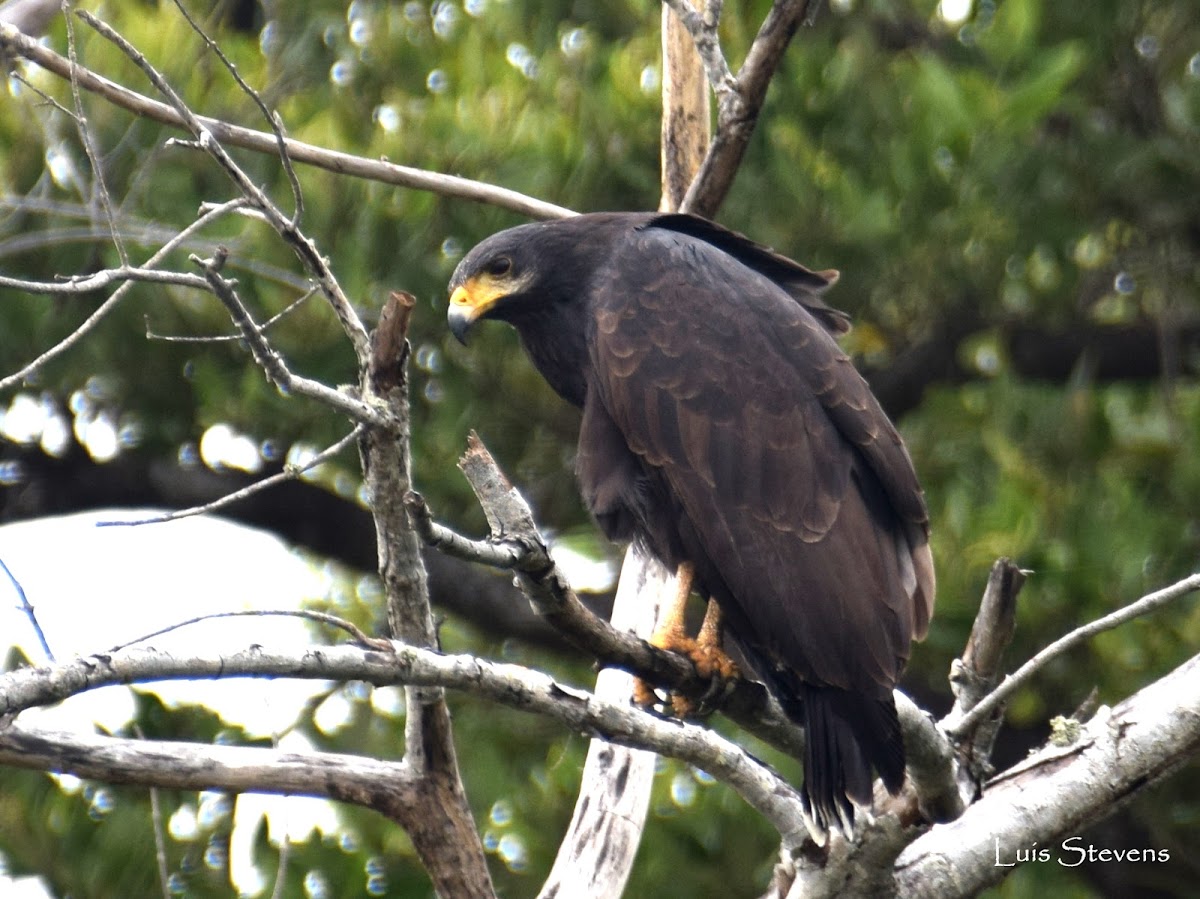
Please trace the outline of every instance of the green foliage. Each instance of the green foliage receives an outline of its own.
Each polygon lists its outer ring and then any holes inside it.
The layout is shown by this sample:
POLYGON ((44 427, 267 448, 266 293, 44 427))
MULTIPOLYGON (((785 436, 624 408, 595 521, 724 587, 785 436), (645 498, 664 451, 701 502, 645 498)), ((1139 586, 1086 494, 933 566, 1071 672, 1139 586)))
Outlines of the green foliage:
MULTIPOLYGON (((933 632, 914 654, 909 683, 945 702, 947 664, 960 652, 990 562, 1003 553, 1031 570, 1009 659, 1019 662, 1053 637, 1194 569, 1200 546, 1200 391, 1193 382, 1101 384, 1082 365, 1067 385, 1023 381, 1005 357, 1004 328, 1187 320, 1197 315, 1200 262, 1200 26, 1192 1, 1080 4, 980 0, 965 23, 943 23, 930 1, 839 3, 799 34, 773 89, 721 221, 814 266, 843 270, 831 300, 856 316, 849 346, 879 368, 945 320, 968 316, 979 325, 957 350, 975 381, 935 387, 901 423, 930 498, 941 591, 933 632)), ((648 2, 318 3, 273 5, 263 31, 249 35, 212 22, 222 47, 283 118, 291 136, 332 148, 499 183, 579 210, 651 208, 658 204, 657 5, 648 2)), ((303 222, 368 320, 393 288, 415 292, 413 391, 416 481, 442 517, 478 531, 483 523, 454 465, 469 427, 479 430, 552 531, 589 527, 568 472, 576 420, 528 368, 510 331, 484 328, 466 351, 444 333, 445 284, 456 261, 480 237, 519 220, 506 211, 302 169, 303 222)), ((263 439, 321 444, 345 433, 344 421, 269 387, 238 344, 180 344, 146 339, 146 327, 160 334, 230 334, 218 302, 179 289, 141 286, 95 333, 32 385, 64 400, 100 377, 102 402, 139 426, 143 448, 170 456, 219 421, 263 439)), ((69 119, 14 81, 0 110, 0 272, 42 280, 116 264, 85 156, 69 119)), ((570 813, 585 743, 543 723, 462 700, 454 704, 461 759, 480 828, 494 840, 496 878, 506 896, 530 895, 541 882, 570 813)), ((0 770, 0 848, 16 869, 44 872, 62 896, 150 895, 155 891, 153 839, 143 791, 72 787, 45 776, 0 770), (97 821, 92 813, 98 791, 116 800, 97 821)), ((772 833, 730 791, 665 762, 630 895, 757 895, 765 886, 774 852, 772 833)), ((233 186, 200 152, 162 146, 164 130, 86 98, 87 118, 132 260, 139 260, 204 202, 232 198, 233 186)), ((1099 638, 1051 667, 1011 705, 1012 724, 1040 732, 1049 716, 1071 712, 1093 686, 1111 703, 1192 655, 1200 634, 1194 602, 1099 638)), ((258 112, 169 4, 108 4, 103 11, 201 112, 262 129, 258 112)), ((383 874, 391 895, 423 895, 429 887, 402 835, 376 817, 345 809, 348 842, 314 837, 293 849, 291 871, 321 871, 336 895, 361 895, 372 872, 383 874)), ((257 221, 227 219, 174 255, 175 268, 222 243, 254 313, 264 320, 304 292, 292 256, 257 221)), ((100 303, 97 297, 51 300, 0 290, 2 372, 10 372, 70 332, 100 303)), ((271 332, 298 372, 336 384, 354 378, 353 359, 330 311, 315 297, 271 332)), ((345 687, 354 715, 335 733, 305 725, 316 744, 386 757, 400 754, 403 725, 371 705, 369 691, 345 687)), ((1194 771, 1134 813, 1159 840, 1173 840, 1199 814, 1194 771)), ((186 875, 188 896, 228 895, 224 868, 203 862, 215 830, 169 846, 171 869, 186 875)), ((77 23, 81 62, 141 91, 149 85, 115 49, 77 23)), ((218 723, 144 703, 140 723, 147 732, 213 739, 218 723)), ((1015 897, 1086 889, 1057 866, 1030 866, 999 892, 1015 897)), ((731 60, 741 60, 768 4, 726 9, 723 34, 731 60)), ((289 210, 291 194, 278 161, 239 151, 236 158, 289 210)), ((448 640, 463 649, 560 665, 448 623, 448 640)), ((63 84, 35 72, 32 82, 69 108, 73 101, 63 84)), ((368 592, 338 613, 374 621, 368 592)), ((263 870, 273 870, 275 851, 262 835, 257 846, 263 870)), ((165 814, 196 797, 164 796, 165 814)), ((287 895, 302 895, 302 877, 291 878, 287 895)), ((585 684, 582 667, 563 674, 585 684)))

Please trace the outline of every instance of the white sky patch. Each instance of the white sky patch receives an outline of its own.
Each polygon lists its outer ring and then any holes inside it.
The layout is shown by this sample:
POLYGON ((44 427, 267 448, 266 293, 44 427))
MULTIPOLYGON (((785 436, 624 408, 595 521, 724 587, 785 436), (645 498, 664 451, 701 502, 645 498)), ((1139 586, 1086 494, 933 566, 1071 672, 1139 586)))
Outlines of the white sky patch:
MULTIPOLYGON (((101 651, 178 622, 212 612, 299 608, 303 600, 326 593, 329 578, 294 554, 273 535, 216 518, 200 517, 137 527, 96 527, 100 520, 136 520, 158 514, 152 510, 113 510, 37 520, 0 527, 0 556, 21 584, 54 653, 60 661, 101 651)), ((203 705, 254 737, 268 737, 290 728, 310 697, 328 691, 329 682, 245 678, 220 681, 177 681, 136 687, 157 695, 169 706, 203 705)), ((314 828, 326 834, 342 831, 334 804, 324 800, 247 794, 238 798, 230 862, 235 885, 246 895, 257 895, 270 884, 266 873, 255 870, 250 850, 259 821, 266 816, 272 841, 304 839, 314 828)), ((238 617, 199 623, 150 639, 144 644, 179 654, 229 652, 257 644, 269 651, 294 649, 314 642, 310 627, 299 619, 279 617, 238 617)), ((136 706, 130 688, 110 687, 73 697, 50 708, 25 711, 20 719, 36 726, 93 733, 96 725, 114 731, 130 723, 136 706)), ((46 661, 32 624, 21 609, 16 589, 0 574, 0 651, 15 644, 37 665, 46 661)), ((0 856, 0 896, 40 899, 51 895, 39 878, 8 879, 0 856)), ((301 735, 292 731, 280 745, 295 750, 313 748, 301 735)))
POLYGON ((566 542, 551 541, 550 550, 555 563, 562 569, 573 589, 588 592, 598 592, 610 589, 614 586, 617 578, 617 566, 609 559, 595 559, 574 549, 566 542))

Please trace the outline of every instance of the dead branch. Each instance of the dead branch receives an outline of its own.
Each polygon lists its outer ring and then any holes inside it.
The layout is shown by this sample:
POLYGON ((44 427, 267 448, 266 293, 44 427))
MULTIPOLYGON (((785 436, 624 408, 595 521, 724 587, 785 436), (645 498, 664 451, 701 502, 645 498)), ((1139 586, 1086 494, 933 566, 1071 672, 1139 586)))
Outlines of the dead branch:
POLYGON ((124 739, 83 733, 53 731, 13 724, 0 731, 0 764, 34 770, 66 772, 110 783, 188 790, 220 789, 235 792, 250 791, 324 797, 359 804, 382 811, 394 804, 412 801, 412 775, 403 763, 325 752, 282 752, 259 748, 169 741, 124 739), (389 790, 398 795, 389 799, 389 790))
MULTIPOLYGON (((962 657, 951 664, 950 684, 956 698, 954 706, 940 724, 945 731, 953 733, 955 727, 1001 679, 1003 654, 1013 638, 1016 621, 1016 601, 1027 574, 1005 557, 993 563, 981 603, 962 657)), ((964 803, 977 798, 980 786, 992 770, 990 760, 995 739, 1003 718, 998 714, 986 719, 979 717, 976 724, 953 739, 964 761, 958 772, 959 793, 964 803)))
MULTIPOLYGON (((642 836, 653 783, 657 754, 651 751, 616 745, 594 737, 590 742, 583 769, 580 788, 570 823, 558 850, 553 867, 539 894, 539 899, 578 895, 603 899, 622 896, 642 836)), ((610 620, 613 627, 643 637, 653 632, 660 604, 674 594, 672 580, 664 567, 654 562, 643 549, 631 545, 626 553, 610 620)), ((633 675, 615 668, 603 668, 596 679, 595 695, 601 701, 622 705, 628 703, 633 687, 633 675)))
POLYGON ((360 435, 363 425, 359 424, 347 435, 299 465, 287 464, 281 472, 261 479, 243 488, 231 492, 211 502, 179 510, 163 515, 140 519, 104 520, 96 522, 98 527, 124 527, 163 523, 193 516, 213 513, 279 484, 301 477, 304 473, 333 458, 356 441, 360 435))
MULTIPOLYGON (((384 304, 380 325, 359 350, 359 391, 368 405, 385 409, 391 427, 365 427, 358 441, 362 468, 375 530, 379 576, 385 592, 389 635, 413 647, 436 648, 437 641, 420 541, 403 502, 412 488, 410 422, 406 363, 409 357, 407 335, 413 304, 412 295, 394 291, 384 304)), ((461 779, 453 738, 450 716, 441 685, 425 685, 406 689, 405 760, 417 777, 418 802, 410 808, 405 827, 438 892, 445 896, 482 897, 495 895, 483 848, 461 779)))
POLYGON ((946 728, 953 739, 960 737, 987 716, 995 713, 1007 699, 1052 660, 1096 635, 1154 611, 1175 600, 1200 589, 1200 572, 1183 579, 1172 585, 1151 593, 1108 615, 1082 626, 1058 639, 1031 658, 956 722, 946 728))

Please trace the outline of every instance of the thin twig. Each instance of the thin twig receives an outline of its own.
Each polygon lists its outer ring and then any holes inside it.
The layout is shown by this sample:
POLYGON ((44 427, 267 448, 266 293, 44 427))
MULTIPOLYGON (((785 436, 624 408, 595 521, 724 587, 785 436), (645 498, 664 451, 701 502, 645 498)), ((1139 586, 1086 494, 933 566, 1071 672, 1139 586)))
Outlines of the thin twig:
MULTIPOLYGON (((160 793, 158 787, 150 786, 149 795, 152 825, 154 837, 156 863, 160 889, 164 899, 172 899, 171 891, 169 885, 169 868, 167 858, 164 823, 162 814, 160 793)), ((133 729, 135 736, 140 740, 146 740, 145 735, 140 725, 134 722, 133 729)))
POLYGON ((8 75, 17 81, 32 92, 41 98, 45 103, 71 119, 75 121, 75 113, 65 107, 56 99, 52 97, 26 78, 22 72, 15 70, 8 75))
POLYGON ((287 869, 291 852, 291 844, 288 829, 285 825, 280 843, 274 883, 270 899, 282 899, 285 894, 287 869))
POLYGON ((392 643, 369 636, 350 621, 331 614, 312 610, 285 610, 247 610, 210 613, 180 621, 112 647, 109 652, 119 652, 137 644, 194 624, 217 619, 241 617, 291 617, 300 618, 331 626, 348 632, 358 646, 388 652, 392 652, 392 643))
POLYGON ((17 593, 20 601, 20 607, 32 625, 44 653, 49 661, 53 663, 56 659, 49 645, 45 635, 36 616, 35 609, 29 601, 22 585, 8 567, 4 560, 0 557, 0 567, 9 579, 17 593))
POLYGON ((405 505, 409 512, 415 529, 425 544, 451 556, 502 570, 509 570, 518 566, 529 554, 529 548, 518 541, 472 540, 435 521, 423 497, 414 490, 405 497, 405 505))
POLYGON ((349 446, 360 436, 363 427, 360 423, 347 435, 306 461, 303 465, 286 465, 283 470, 205 504, 179 510, 159 516, 133 520, 103 520, 96 523, 97 527, 129 527, 163 523, 204 514, 212 513, 286 481, 298 479, 303 473, 332 458, 349 446))
POLYGON ((223 169, 248 201, 266 215, 272 227, 293 250, 314 278, 340 321, 361 366, 365 365, 369 342, 366 329, 326 261, 312 240, 299 231, 266 194, 235 162, 216 137, 191 110, 165 78, 136 47, 108 25, 86 11, 81 10, 76 14, 91 27, 116 46, 135 63, 181 117, 185 125, 208 155, 223 169))
MULTIPOLYGON (((81 341, 120 303, 135 282, 127 280, 79 326, 68 336, 14 373, 0 379, 0 390, 5 390, 34 376, 46 365, 68 351, 81 341)), ((144 263, 141 271, 150 271, 195 233, 231 210, 244 204, 245 200, 238 198, 213 208, 205 213, 170 239, 144 263)))
MULTIPOLYGON (((240 341, 244 339, 241 334, 209 335, 168 335, 158 333, 152 330, 148 314, 144 318, 147 340, 153 340, 171 343, 201 343, 206 344, 232 342, 240 341)), ((311 285, 308 290, 282 310, 259 326, 260 330, 266 331, 293 312, 314 295, 316 287, 311 285)))
POLYGON ((994 691, 984 698, 947 731, 952 739, 967 733, 980 721, 997 710, 1009 697, 1042 669, 1047 663, 1095 635, 1115 628, 1138 617, 1148 614, 1176 599, 1200 589, 1200 572, 1181 580, 1174 584, 1149 594, 1130 604, 1097 620, 1082 626, 1058 639, 1032 657, 1014 673, 1003 680, 994 691))
POLYGON ((128 252, 116 226, 115 214, 100 161, 83 107, 82 98, 78 78, 77 44, 68 0, 63 0, 62 7, 66 24, 68 53, 70 65, 70 75, 69 79, 75 112, 73 118, 86 156, 93 173, 93 191, 98 196, 102 210, 107 220, 110 235, 122 266, 129 266, 128 252))
MULTIPOLYGON (((513 190, 474 180, 329 150, 289 138, 286 142, 289 156, 293 161, 349 176, 494 206, 537 219, 552 219, 568 217, 577 213, 570 209, 540 200, 513 190)), ((185 128, 183 118, 169 106, 124 87, 80 66, 77 73, 79 86, 100 96, 109 102, 134 114, 172 127, 185 128)), ((69 78, 70 67, 67 60, 10 25, 0 23, 0 49, 28 59, 59 77, 69 78)), ((274 154, 278 152, 274 135, 200 116, 199 121, 223 143, 256 152, 274 154)))
POLYGON ((60 282, 33 281, 0 276, 0 287, 35 294, 58 295, 80 295, 104 289, 114 283, 129 281, 157 283, 207 290, 205 279, 192 274, 125 265, 114 268, 106 269, 86 277, 73 277, 60 282))
POLYGON ((235 65, 227 56, 219 45, 211 37, 193 18, 181 0, 175 0, 176 7, 191 27, 205 42, 209 49, 222 63, 230 73, 240 88, 259 108, 263 116, 267 120, 276 139, 278 154, 283 166, 293 193, 294 207, 291 223, 293 229, 297 227, 303 211, 303 197, 299 182, 289 156, 287 148, 287 141, 281 117, 268 109, 260 94, 245 81, 235 65))
POLYGON ((222 302, 247 343, 255 360, 271 382, 284 392, 307 396, 328 406, 358 422, 391 431, 395 429, 395 423, 385 411, 317 381, 293 374, 287 366, 282 357, 266 340, 257 324, 236 293, 236 282, 224 278, 220 273, 226 257, 219 252, 212 259, 201 259, 193 255, 191 259, 200 268, 214 293, 222 302))

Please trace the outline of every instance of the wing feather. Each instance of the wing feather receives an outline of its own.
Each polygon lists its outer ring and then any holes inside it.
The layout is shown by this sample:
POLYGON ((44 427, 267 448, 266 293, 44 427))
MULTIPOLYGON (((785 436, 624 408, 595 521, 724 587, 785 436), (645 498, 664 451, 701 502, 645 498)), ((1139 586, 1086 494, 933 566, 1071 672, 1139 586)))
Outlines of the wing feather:
POLYGON ((794 670, 803 680, 882 694, 893 686, 907 658, 912 637, 924 629, 932 596, 932 569, 920 555, 927 529, 924 500, 902 440, 822 321, 767 276, 694 235, 646 227, 598 277, 609 280, 598 296, 590 347, 592 368, 585 414, 617 430, 641 467, 642 478, 624 499, 659 553, 671 561, 694 560, 704 588, 722 602, 740 639, 771 662, 794 670), (647 489, 664 499, 665 519, 644 521, 647 489), (669 273, 647 287, 645 272, 665 269, 669 273))

